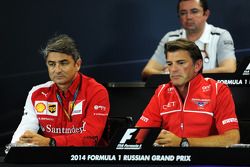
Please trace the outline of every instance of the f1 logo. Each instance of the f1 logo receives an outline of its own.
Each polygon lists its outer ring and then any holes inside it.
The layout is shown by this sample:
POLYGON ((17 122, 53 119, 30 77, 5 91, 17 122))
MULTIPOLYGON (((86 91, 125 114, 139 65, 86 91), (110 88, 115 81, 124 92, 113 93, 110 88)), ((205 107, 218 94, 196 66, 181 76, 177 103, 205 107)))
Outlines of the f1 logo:
POLYGON ((130 150, 138 150, 142 148, 142 144, 137 144, 137 140, 136 137, 138 134, 138 129, 136 128, 128 128, 124 134, 122 138, 118 144, 116 148, 117 149, 121 150, 125 149, 130 150))
POLYGON ((120 143, 126 143, 126 141, 131 139, 133 135, 130 134, 132 134, 136 131, 138 130, 134 128, 130 128, 129 130, 128 128, 124 135, 120 141, 120 143))

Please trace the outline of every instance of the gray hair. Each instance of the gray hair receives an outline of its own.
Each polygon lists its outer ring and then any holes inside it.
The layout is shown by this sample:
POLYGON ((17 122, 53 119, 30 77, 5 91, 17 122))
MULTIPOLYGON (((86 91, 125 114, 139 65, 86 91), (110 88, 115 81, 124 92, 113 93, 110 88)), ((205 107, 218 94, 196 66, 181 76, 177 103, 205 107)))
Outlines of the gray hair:
POLYGON ((48 40, 46 47, 43 49, 42 49, 41 53, 43 54, 45 61, 47 58, 49 53, 52 52, 57 52, 66 54, 72 56, 75 62, 76 61, 81 58, 75 42, 72 38, 65 34, 61 34, 48 40))

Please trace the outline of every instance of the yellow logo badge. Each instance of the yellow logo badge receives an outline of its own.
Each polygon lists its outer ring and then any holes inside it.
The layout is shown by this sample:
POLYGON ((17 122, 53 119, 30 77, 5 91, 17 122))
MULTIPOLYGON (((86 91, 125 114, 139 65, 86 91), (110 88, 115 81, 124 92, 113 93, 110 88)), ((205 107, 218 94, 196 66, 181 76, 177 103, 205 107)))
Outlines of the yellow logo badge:
POLYGON ((46 108, 45 104, 41 103, 37 103, 35 107, 37 112, 41 113, 44 112, 44 111, 46 108))

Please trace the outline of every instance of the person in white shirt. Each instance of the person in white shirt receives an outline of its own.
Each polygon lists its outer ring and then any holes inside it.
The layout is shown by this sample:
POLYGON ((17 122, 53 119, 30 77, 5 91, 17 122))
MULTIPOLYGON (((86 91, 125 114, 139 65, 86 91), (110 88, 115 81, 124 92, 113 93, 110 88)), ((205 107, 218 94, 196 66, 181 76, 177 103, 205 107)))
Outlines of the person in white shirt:
POLYGON ((202 53, 203 57, 203 73, 234 73, 236 70, 236 61, 234 45, 233 40, 229 32, 225 29, 219 28, 207 23, 207 20, 210 14, 208 6, 207 0, 179 0, 177 7, 178 14, 182 28, 178 30, 169 32, 162 38, 155 52, 144 68, 142 72, 142 79, 145 80, 151 75, 156 74, 163 74, 168 72, 166 65, 166 59, 164 55, 164 46, 166 42, 171 41, 182 38, 195 42, 200 49, 202 53))

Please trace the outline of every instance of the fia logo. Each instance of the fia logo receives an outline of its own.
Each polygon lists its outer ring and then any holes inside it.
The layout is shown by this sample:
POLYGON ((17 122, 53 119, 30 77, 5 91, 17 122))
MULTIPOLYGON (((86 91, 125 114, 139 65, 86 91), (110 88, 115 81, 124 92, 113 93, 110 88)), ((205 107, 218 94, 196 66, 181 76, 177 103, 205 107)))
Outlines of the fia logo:
POLYGON ((120 143, 126 143, 126 141, 131 139, 133 135, 130 134, 132 134, 138 129, 127 129, 127 130, 124 135, 120 141, 120 143))
POLYGON ((136 140, 135 138, 137 134, 138 129, 134 128, 129 128, 125 133, 117 146, 116 149, 127 149, 138 150, 142 148, 142 144, 136 144, 136 140))

